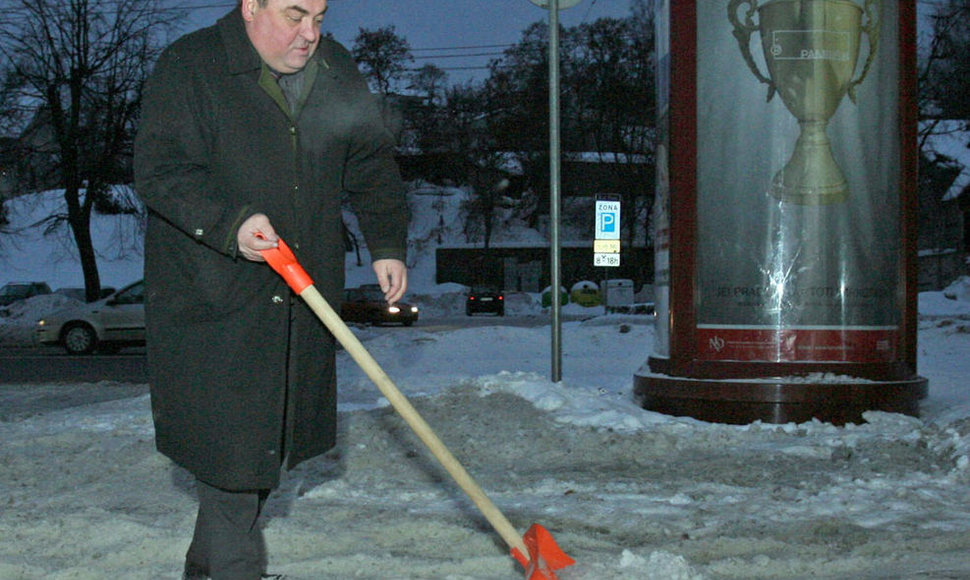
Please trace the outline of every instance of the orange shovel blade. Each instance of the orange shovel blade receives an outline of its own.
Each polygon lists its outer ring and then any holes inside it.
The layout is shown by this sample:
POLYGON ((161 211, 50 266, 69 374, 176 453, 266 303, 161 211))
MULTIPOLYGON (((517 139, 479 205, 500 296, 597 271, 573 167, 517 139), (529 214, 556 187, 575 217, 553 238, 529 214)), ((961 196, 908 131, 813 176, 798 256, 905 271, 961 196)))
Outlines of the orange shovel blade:
POLYGON ((525 569, 525 580, 556 580, 555 570, 575 564, 575 561, 561 550, 548 530, 538 524, 533 524, 523 536, 523 541, 529 552, 528 558, 517 549, 512 548, 512 555, 525 569))

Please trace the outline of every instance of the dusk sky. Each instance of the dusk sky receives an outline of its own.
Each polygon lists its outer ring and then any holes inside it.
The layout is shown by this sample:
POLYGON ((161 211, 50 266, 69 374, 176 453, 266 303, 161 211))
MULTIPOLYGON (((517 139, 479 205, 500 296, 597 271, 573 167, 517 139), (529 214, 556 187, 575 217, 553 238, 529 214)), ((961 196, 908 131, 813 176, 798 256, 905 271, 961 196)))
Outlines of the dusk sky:
MULTIPOLYGON (((535 21, 548 22, 548 12, 527 0, 330 0, 323 28, 350 49, 360 27, 371 29, 394 25, 398 34, 406 38, 412 49, 415 68, 431 62, 448 72, 450 85, 476 76, 482 79, 487 71, 473 69, 485 66, 506 48, 520 39, 522 31, 535 21)), ((605 17, 627 17, 630 13, 630 0, 582 0, 577 6, 559 12, 563 26, 571 26, 605 17)), ((196 3, 182 2, 183 6, 190 6, 190 28, 209 25, 236 5, 232 0, 216 0, 196 3)))

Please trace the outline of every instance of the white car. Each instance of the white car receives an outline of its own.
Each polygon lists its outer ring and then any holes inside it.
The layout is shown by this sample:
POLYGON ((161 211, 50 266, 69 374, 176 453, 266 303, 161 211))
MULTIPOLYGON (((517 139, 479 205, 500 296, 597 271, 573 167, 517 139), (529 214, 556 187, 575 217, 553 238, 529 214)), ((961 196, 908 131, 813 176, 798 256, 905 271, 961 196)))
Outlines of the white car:
POLYGON ((106 298, 80 306, 63 309, 41 319, 37 324, 37 337, 40 344, 52 346, 62 346, 70 354, 89 354, 95 351, 106 353, 115 353, 123 347, 145 345, 144 284, 142 280, 125 287, 106 298))

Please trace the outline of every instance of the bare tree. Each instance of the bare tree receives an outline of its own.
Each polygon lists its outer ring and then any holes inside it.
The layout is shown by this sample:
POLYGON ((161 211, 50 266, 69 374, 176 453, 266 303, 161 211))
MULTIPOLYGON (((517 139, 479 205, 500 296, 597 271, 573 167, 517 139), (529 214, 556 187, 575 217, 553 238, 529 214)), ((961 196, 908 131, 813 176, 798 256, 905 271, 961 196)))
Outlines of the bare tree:
POLYGON ((502 156, 494 152, 493 154, 469 165, 469 182, 472 188, 472 194, 462 207, 465 214, 465 234, 468 239, 481 239, 485 250, 489 249, 496 224, 498 211, 512 209, 515 205, 505 196, 510 183, 501 170, 502 156))
MULTIPOLYGON (((519 42, 504 51, 502 56, 489 63, 489 75, 483 90, 487 113, 486 120, 493 150, 513 152, 521 166, 525 183, 537 195, 538 203, 529 206, 536 210, 525 218, 531 227, 538 226, 541 210, 549 206, 549 54, 548 25, 537 21, 525 29, 519 42)), ((570 37, 566 34, 562 38, 562 54, 568 54, 570 37)), ((568 108, 568 102, 563 102, 563 109, 568 108)))
POLYGON ((921 46, 918 72, 920 85, 919 100, 921 117, 926 120, 970 120, 970 0, 921 0, 921 5, 927 14, 927 19, 930 24, 928 35, 921 46))
POLYGON ((138 120, 142 89, 153 63, 167 40, 165 35, 180 22, 183 14, 164 7, 160 0, 11 0, 0 27, 0 64, 6 103, 15 105, 6 109, 6 119, 30 119, 36 134, 49 136, 48 142, 39 144, 48 156, 67 203, 66 216, 52 216, 52 222, 67 221, 77 246, 89 301, 96 298, 100 289, 100 278, 90 232, 91 209, 104 198, 110 185, 127 180, 133 132, 138 120))
POLYGON ((444 121, 444 105, 446 101, 446 85, 447 75, 443 70, 432 64, 427 64, 411 74, 411 83, 408 88, 418 100, 410 109, 410 114, 406 122, 409 126, 413 135, 411 144, 426 153, 430 153, 442 150, 444 143, 441 138, 444 121))
POLYGON ((388 26, 372 30, 360 28, 352 49, 352 54, 366 77, 371 81, 373 90, 382 95, 388 95, 394 87, 395 83, 403 78, 408 69, 408 63, 414 60, 407 39, 398 35, 394 26, 388 26))
POLYGON ((483 88, 470 80, 462 84, 453 85, 446 90, 445 105, 442 112, 443 122, 441 126, 441 135, 437 138, 443 147, 457 154, 475 154, 488 151, 494 148, 483 120, 487 117, 487 106, 483 88))
POLYGON ((445 71, 433 64, 426 64, 411 74, 411 84, 410 88, 420 97, 424 99, 430 105, 437 105, 439 106, 443 104, 447 86, 446 84, 448 75, 445 71))

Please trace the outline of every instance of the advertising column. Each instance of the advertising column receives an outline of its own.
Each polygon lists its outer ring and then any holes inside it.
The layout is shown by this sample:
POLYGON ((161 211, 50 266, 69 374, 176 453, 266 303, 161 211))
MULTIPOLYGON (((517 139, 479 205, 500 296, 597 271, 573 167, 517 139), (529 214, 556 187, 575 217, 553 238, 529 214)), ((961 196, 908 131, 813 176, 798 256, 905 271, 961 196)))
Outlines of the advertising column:
MULTIPOLYGON (((653 360, 637 388, 647 407, 667 389, 689 399, 694 380, 736 380, 728 399, 775 404, 839 396, 832 386, 888 377, 888 391, 902 382, 918 391, 926 389, 904 347, 916 338, 905 320, 912 281, 907 279, 909 252, 903 229, 907 211, 907 160, 904 98, 901 8, 911 17, 912 2, 864 0, 728 0, 688 2, 669 0, 658 4, 659 37, 669 44, 658 48, 659 118, 657 201, 654 214, 659 314, 653 360), (695 138, 688 147, 670 146, 668 110, 694 116, 695 138), (693 64, 692 93, 680 92, 666 73, 672 62, 693 64), (692 17, 691 35, 669 33, 671 10, 692 17), (775 400, 757 401, 760 386, 745 391, 744 379, 769 380, 775 400), (681 285, 666 283, 686 251, 692 272, 680 272, 681 285), (688 300, 667 300, 666 291, 691 293, 688 300), (693 112, 676 107, 679 96, 692 101, 693 112), (668 176, 686 167, 695 172, 688 179, 668 176), (784 388, 797 384, 798 396, 785 398, 784 388), (821 382, 815 393, 805 393, 806 383, 821 382), (691 185, 691 191, 669 186, 671 182, 691 185), (689 49, 677 44, 687 38, 693 40, 689 49), (685 207, 690 217, 675 215, 685 207), (691 381, 671 379, 679 373, 691 381)), ((718 398, 712 384, 703 384, 704 397, 718 398)))
POLYGON ((698 354, 707 359, 777 361, 892 361, 896 355, 901 297, 898 292, 900 199, 898 133, 887 128, 897 127, 898 75, 895 28, 879 22, 896 23, 896 2, 858 4, 848 0, 730 0, 726 9, 698 12, 698 193, 698 354))

